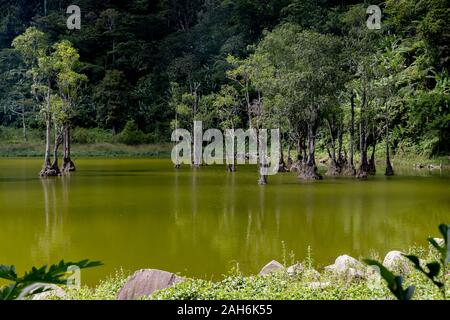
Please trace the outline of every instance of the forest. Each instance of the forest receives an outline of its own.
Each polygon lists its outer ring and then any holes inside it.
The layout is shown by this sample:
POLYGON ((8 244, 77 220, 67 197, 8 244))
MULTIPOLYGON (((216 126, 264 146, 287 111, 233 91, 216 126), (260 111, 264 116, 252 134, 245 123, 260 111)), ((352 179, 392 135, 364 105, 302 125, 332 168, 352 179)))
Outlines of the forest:
POLYGON ((25 144, 29 130, 39 131, 42 142, 42 152, 45 156, 41 176, 49 176, 76 169, 71 157, 71 133, 86 130, 106 132, 126 144, 156 144, 170 142, 170 131, 177 127, 191 129, 194 120, 200 120, 209 128, 280 128, 285 155, 280 170, 297 170, 303 179, 319 179, 317 152, 322 150, 330 159, 326 175, 354 175, 363 179, 375 171, 375 150, 382 145, 385 175, 395 174, 390 159, 392 155, 423 155, 427 157, 446 156, 450 153, 450 86, 448 69, 450 61, 450 0, 331 1, 317 0, 141 0, 124 1, 3 0, 0 4, 0 132, 11 128, 22 129, 25 144), (68 30, 66 9, 71 3, 81 8, 81 30, 68 30), (381 30, 367 28, 368 5, 377 5, 382 9, 381 30), (58 148, 63 151, 62 164, 58 163, 58 148))

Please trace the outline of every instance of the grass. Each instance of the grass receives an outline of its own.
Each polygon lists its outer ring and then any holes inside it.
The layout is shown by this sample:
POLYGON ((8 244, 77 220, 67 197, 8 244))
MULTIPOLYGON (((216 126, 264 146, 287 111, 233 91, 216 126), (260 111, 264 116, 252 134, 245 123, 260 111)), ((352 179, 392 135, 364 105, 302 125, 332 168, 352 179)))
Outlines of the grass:
MULTIPOLYGON (((135 145, 128 145, 117 142, 117 139, 109 131, 100 129, 93 129, 75 128, 72 132, 72 148, 71 152, 73 157, 169 157, 172 146, 170 143, 159 143, 135 145)), ((0 127, 0 157, 43 157, 44 148, 44 138, 41 130, 33 129, 28 129, 28 141, 24 142, 21 129, 6 127, 0 127)))
MULTIPOLYGON (((118 135, 113 136, 111 132, 107 130, 96 128, 87 129, 85 128, 74 128, 72 131, 72 153, 73 157, 170 157, 170 155, 173 144, 167 142, 136 145, 128 145, 121 143, 118 135)), ((18 128, 0 126, 0 157, 43 157, 44 139, 43 130, 35 129, 28 129, 28 141, 24 143, 22 129, 18 128)), ((406 165, 410 166, 416 164, 426 165, 431 164, 438 165, 442 163, 445 168, 450 166, 450 156, 431 157, 419 147, 409 146, 401 146, 396 154, 391 154, 391 160, 394 166, 399 165, 406 165)), ((376 151, 376 156, 377 164, 384 165, 385 151, 385 146, 382 142, 377 144, 376 151)), ((328 157, 325 147, 319 143, 316 155, 317 160, 328 157)), ((355 163, 358 163, 359 154, 355 153, 355 163)), ((291 157, 295 157, 294 149, 291 157)), ((287 156, 287 150, 285 150, 285 156, 287 156)), ((369 149, 369 157, 371 150, 369 149)))
MULTIPOLYGON (((200 279, 191 279, 166 289, 154 293, 149 299, 154 300, 258 300, 264 299, 273 300, 353 300, 394 299, 381 278, 379 281, 357 280, 350 281, 342 277, 323 270, 319 274, 315 271, 312 258, 308 257, 302 264, 306 268, 292 277, 283 271, 264 276, 254 275, 247 276, 242 274, 236 266, 222 280, 217 282, 200 279), (312 282, 328 283, 327 287, 319 288, 311 287, 312 282)), ((73 300, 114 300, 118 292, 125 282, 129 274, 120 270, 93 288, 68 289, 66 299, 73 300)), ((405 285, 416 285, 416 290, 413 299, 424 300, 442 299, 441 294, 431 282, 417 271, 413 272, 405 277, 405 285)), ((413 247, 405 252, 417 255, 426 261, 435 260, 437 257, 431 247, 427 248, 413 247)), ((291 254, 289 263, 284 261, 285 265, 296 262, 291 254)), ((380 260, 376 254, 371 257, 380 260)), ((447 278, 447 289, 450 284, 447 278)))

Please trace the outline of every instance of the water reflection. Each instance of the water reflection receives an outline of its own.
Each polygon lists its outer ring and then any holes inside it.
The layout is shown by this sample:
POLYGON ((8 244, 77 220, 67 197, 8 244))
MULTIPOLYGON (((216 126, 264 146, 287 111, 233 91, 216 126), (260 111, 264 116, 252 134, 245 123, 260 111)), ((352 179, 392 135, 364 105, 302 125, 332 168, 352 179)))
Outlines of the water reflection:
MULTIPOLYGON (((36 239, 31 249, 31 253, 37 259, 46 261, 48 264, 56 262, 51 259, 55 257, 63 257, 65 252, 70 250, 70 234, 65 227, 65 216, 68 211, 70 200, 70 176, 56 178, 40 179, 42 190, 44 214, 44 228, 35 233, 36 239)), ((35 227, 39 228, 40 223, 35 227)))
POLYGON ((0 160, 0 262, 16 264, 25 268, 44 263, 54 263, 61 259, 80 259, 87 258, 105 261, 105 266, 88 272, 86 278, 91 285, 120 267, 133 271, 139 268, 158 268, 182 273, 187 276, 218 277, 229 270, 230 262, 237 261, 244 272, 255 273, 271 259, 281 259, 283 240, 288 251, 293 251, 300 260, 305 257, 310 245, 316 262, 323 265, 332 262, 337 255, 345 253, 355 256, 367 256, 372 249, 382 254, 391 249, 402 249, 414 243, 425 244, 425 238, 435 233, 437 224, 450 220, 449 172, 433 172, 423 176, 411 176, 417 172, 409 168, 403 176, 397 167, 398 176, 388 180, 381 175, 363 182, 346 179, 328 179, 312 183, 302 183, 292 174, 282 174, 272 177, 267 186, 258 186, 256 169, 239 165, 237 173, 229 173, 224 166, 209 166, 194 170, 187 166, 175 171, 169 160, 117 160, 91 159, 79 162, 80 171, 71 176, 41 180, 36 177, 36 167, 40 167, 40 160, 21 160, 18 170, 16 160, 0 160))

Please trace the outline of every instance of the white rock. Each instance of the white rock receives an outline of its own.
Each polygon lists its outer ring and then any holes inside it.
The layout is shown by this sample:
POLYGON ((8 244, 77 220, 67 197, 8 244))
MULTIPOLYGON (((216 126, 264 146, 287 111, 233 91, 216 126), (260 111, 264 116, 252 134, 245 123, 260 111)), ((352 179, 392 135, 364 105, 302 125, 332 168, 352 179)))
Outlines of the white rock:
POLYGON ((151 296, 155 291, 167 288, 186 280, 185 278, 180 277, 175 274, 166 271, 154 269, 143 269, 137 271, 127 279, 127 281, 118 293, 117 296, 117 300, 136 300, 145 297, 151 296))
POLYGON ((339 273, 345 273, 351 268, 358 270, 363 270, 365 269, 365 265, 361 263, 361 262, 350 256, 346 255, 342 255, 337 258, 336 259, 334 264, 329 266, 325 267, 325 270, 334 272, 339 273))
POLYGON ((305 268, 304 267, 302 264, 298 263, 287 268, 287 272, 290 276, 294 276, 303 272, 305 268))
POLYGON ((404 257, 402 252, 394 250, 387 253, 383 261, 383 266, 390 270, 397 271, 403 274, 407 274, 411 272, 412 271, 412 267, 409 260, 405 257, 404 257))
POLYGON ((259 273, 259 275, 266 275, 270 273, 278 271, 285 270, 285 268, 282 264, 275 260, 273 260, 267 264, 263 267, 259 273))

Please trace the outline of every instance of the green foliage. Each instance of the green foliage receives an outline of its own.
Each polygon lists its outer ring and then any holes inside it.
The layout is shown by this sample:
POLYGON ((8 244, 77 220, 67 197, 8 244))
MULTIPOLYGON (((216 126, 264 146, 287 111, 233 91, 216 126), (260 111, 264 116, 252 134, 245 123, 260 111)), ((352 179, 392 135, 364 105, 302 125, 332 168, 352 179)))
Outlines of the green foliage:
MULTIPOLYGON (((446 267, 450 260, 450 251, 448 243, 449 225, 441 224, 439 228, 444 240, 443 246, 441 245, 433 238, 429 238, 428 240, 433 249, 436 250, 439 256, 439 262, 435 261, 432 261, 425 264, 426 269, 421 265, 423 264, 417 256, 413 254, 405 255, 406 258, 409 259, 417 270, 428 278, 441 291, 444 301, 446 298, 446 286, 447 276, 446 267)), ((363 261, 369 265, 373 265, 379 269, 381 277, 385 280, 390 291, 395 295, 398 300, 410 300, 414 294, 415 286, 410 286, 404 289, 403 286, 403 277, 399 275, 395 275, 380 263, 375 260, 367 259, 363 261)))
POLYGON ((420 261, 416 256, 412 255, 406 255, 406 257, 412 262, 416 269, 420 271, 436 285, 442 293, 445 300, 446 294, 445 281, 447 276, 446 269, 447 264, 450 263, 450 248, 448 240, 448 236, 450 228, 449 225, 442 224, 438 227, 443 237, 443 244, 441 245, 433 238, 428 239, 429 242, 438 253, 440 257, 439 262, 435 261, 427 263, 426 267, 428 271, 423 268, 420 261), (442 269, 442 275, 439 274, 442 269), (439 279, 443 277, 443 280, 439 279))
POLYGON ((102 265, 102 263, 98 261, 83 260, 78 262, 64 262, 63 260, 56 264, 49 266, 51 267, 44 266, 40 268, 33 267, 30 271, 25 273, 24 276, 20 277, 16 274, 15 266, 0 265, 0 278, 7 280, 14 283, 0 288, 0 300, 10 300, 23 298, 32 293, 39 293, 45 291, 44 288, 45 284, 64 284, 68 283, 66 278, 69 266, 75 266, 81 269, 94 267, 102 265))
POLYGON ((403 277, 399 275, 395 275, 380 263, 374 260, 367 259, 363 261, 369 265, 377 267, 380 271, 381 276, 386 282, 390 291, 393 293, 398 300, 411 300, 415 290, 415 286, 408 286, 407 288, 403 288, 403 281, 404 281, 403 277))
POLYGON ((176 121, 179 127, 190 129, 193 118, 205 121, 209 127, 237 125, 253 126, 257 123, 251 107, 262 101, 264 114, 259 118, 267 125, 280 127, 284 135, 294 140, 304 135, 307 123, 315 123, 320 147, 324 149, 337 139, 328 135, 343 133, 344 139, 349 140, 349 96, 354 93, 357 122, 367 120, 369 142, 384 140, 384 130, 387 124, 394 153, 406 149, 424 156, 444 155, 450 152, 448 68, 450 59, 450 26, 447 22, 450 11, 447 0, 402 0, 374 1, 383 9, 382 30, 369 30, 366 26, 367 1, 352 1, 351 6, 343 2, 306 0, 165 1, 155 4, 150 1, 110 2, 82 1, 83 27, 77 32, 68 32, 65 26, 66 14, 58 4, 47 0, 45 11, 41 0, 2 2, 0 13, 0 125, 16 126, 24 113, 26 126, 35 125, 34 111, 45 106, 48 87, 62 99, 60 120, 70 119, 76 127, 96 126, 119 133, 131 118, 145 134, 149 133, 159 142, 167 140, 176 121), (395 46, 386 46, 386 38, 395 37, 395 46), (226 98, 218 103, 216 98, 233 96, 232 108, 226 98), (237 91, 230 96, 230 84, 237 91))
POLYGON ((150 143, 152 140, 151 136, 148 134, 143 133, 141 130, 139 130, 137 126, 133 120, 129 120, 126 124, 123 130, 118 136, 118 141, 125 144, 130 145, 134 145, 150 143))
POLYGON ((98 128, 91 128, 91 129, 76 127, 71 130, 72 135, 71 139, 73 143, 83 144, 87 144, 104 143, 104 142, 111 143, 114 141, 113 135, 112 135, 111 131, 106 130, 98 128))

